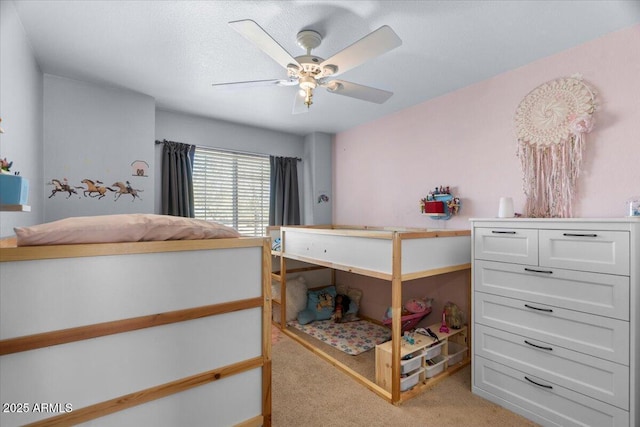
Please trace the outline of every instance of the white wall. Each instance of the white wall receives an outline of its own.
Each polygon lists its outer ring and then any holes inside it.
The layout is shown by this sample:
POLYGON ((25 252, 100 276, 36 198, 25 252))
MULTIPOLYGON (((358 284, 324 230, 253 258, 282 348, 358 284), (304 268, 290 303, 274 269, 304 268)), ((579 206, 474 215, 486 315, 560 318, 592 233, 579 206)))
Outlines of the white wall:
POLYGON ((316 132, 305 137, 304 148, 305 146, 305 176, 304 219, 305 224, 332 224, 332 206, 333 202, 332 191, 332 135, 316 132), (320 195, 327 195, 328 201, 321 200, 320 195))
POLYGON ((155 147, 154 141, 164 139, 233 150, 300 158, 299 171, 301 198, 301 217, 306 224, 331 223, 331 203, 319 206, 315 202, 317 190, 331 190, 331 135, 315 134, 305 137, 228 122, 155 109, 155 100, 150 96, 130 91, 47 74, 43 76, 32 52, 28 39, 12 2, 0 1, 0 115, 6 133, 0 136, 0 157, 14 161, 12 171, 19 171, 30 183, 29 202, 32 212, 0 212, 0 237, 13 236, 15 226, 27 226, 73 216, 144 212, 160 212, 160 146, 155 147), (85 178, 102 181, 102 185, 112 187, 113 182, 129 180, 134 188, 142 189, 141 200, 123 196, 116 202, 111 191, 102 199, 86 197, 82 193, 86 186, 80 182, 85 178), (52 179, 65 180, 73 187, 77 194, 56 193, 50 198, 53 188, 52 179), (138 159, 149 163, 148 177, 133 176, 131 163, 138 159))
POLYGON ((10 172, 19 171, 21 176, 29 180, 30 188, 28 203, 31 207, 31 212, 0 212, 0 237, 6 237, 14 234, 13 227, 18 226, 32 225, 42 222, 43 217, 42 202, 42 168, 43 164, 42 149, 42 111, 43 93, 42 74, 32 52, 31 47, 12 2, 0 1, 0 116, 3 120, 1 125, 6 133, 0 135, 0 156, 14 162, 10 172))
POLYGON ((44 179, 47 184, 53 179, 62 180, 66 178, 71 186, 76 187, 77 194, 57 193, 50 197, 55 186, 48 184, 44 187, 45 198, 44 202, 45 222, 73 216, 99 215, 123 213, 153 213, 155 191, 154 177, 159 171, 154 166, 154 136, 155 102, 152 97, 123 89, 103 86, 46 74, 44 80, 44 179), (80 181, 84 179, 103 182, 102 186, 114 188, 113 183, 130 181, 132 187, 141 191, 139 199, 125 194, 116 200, 116 193, 108 191, 103 198, 84 196, 83 191, 88 187, 80 181), (149 164, 147 176, 135 176, 131 163, 140 160, 149 164))

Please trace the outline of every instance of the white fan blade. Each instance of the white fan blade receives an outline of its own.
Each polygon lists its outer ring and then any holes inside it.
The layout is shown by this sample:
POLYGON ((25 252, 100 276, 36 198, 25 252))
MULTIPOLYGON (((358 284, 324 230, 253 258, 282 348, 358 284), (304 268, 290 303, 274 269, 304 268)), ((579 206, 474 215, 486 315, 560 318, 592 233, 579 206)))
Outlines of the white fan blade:
POLYGON ((295 95, 293 108, 292 113, 292 114, 296 114, 307 113, 309 109, 304 103, 305 96, 304 91, 298 90, 295 95))
POLYGON ((388 91, 341 80, 333 80, 322 85, 328 90, 328 92, 342 95, 370 102, 381 104, 387 101, 394 93, 388 91))
POLYGON ((252 42, 284 68, 287 68, 289 64, 293 64, 299 67, 301 67, 294 57, 291 55, 277 42, 261 27, 254 20, 241 20, 229 22, 229 25, 237 31, 247 39, 252 42))
POLYGON ((401 45, 402 41, 390 27, 385 25, 381 27, 324 61, 320 65, 321 68, 327 65, 334 65, 338 67, 337 71, 334 75, 342 73, 356 67, 373 58, 389 51, 401 45))
POLYGON ((297 85, 298 82, 297 79, 288 80, 276 79, 272 79, 270 80, 264 80, 248 81, 212 84, 213 87, 224 89, 249 88, 253 87, 276 86, 286 86, 297 85))

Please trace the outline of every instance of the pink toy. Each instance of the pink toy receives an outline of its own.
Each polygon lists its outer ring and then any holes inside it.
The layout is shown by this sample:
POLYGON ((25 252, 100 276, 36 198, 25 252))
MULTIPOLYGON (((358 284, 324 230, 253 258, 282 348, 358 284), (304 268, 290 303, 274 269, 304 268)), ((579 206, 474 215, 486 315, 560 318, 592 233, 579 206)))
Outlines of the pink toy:
MULTIPOLYGON (((413 313, 403 312, 401 316, 401 328, 402 332, 409 331, 416 327, 419 322, 432 311, 430 306, 423 312, 417 313, 413 313)), ((392 323, 391 308, 389 308, 383 319, 382 323, 387 327, 391 327, 392 323)))
POLYGON ((443 310, 442 317, 442 321, 441 326, 439 330, 439 332, 444 333, 449 333, 449 329, 447 326, 445 318, 445 313, 443 310))

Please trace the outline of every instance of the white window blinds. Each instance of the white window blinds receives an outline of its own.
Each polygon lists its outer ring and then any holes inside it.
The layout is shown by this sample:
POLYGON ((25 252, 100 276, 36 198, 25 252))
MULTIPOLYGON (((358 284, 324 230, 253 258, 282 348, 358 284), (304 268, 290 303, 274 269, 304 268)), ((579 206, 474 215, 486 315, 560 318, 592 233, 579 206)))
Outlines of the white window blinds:
POLYGON ((195 217, 201 219, 212 220, 235 228, 244 235, 263 236, 269 219, 270 170, 270 163, 269 156, 253 154, 246 154, 200 147, 195 149, 193 177, 195 217))

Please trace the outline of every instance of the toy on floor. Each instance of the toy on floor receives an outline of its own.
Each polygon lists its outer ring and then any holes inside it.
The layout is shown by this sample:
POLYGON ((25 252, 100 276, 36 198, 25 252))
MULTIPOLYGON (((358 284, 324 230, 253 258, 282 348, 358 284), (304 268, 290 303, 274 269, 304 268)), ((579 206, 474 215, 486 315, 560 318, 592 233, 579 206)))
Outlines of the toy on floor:
MULTIPOLYGON (((401 328, 402 332, 408 331, 414 329, 421 320, 431 312, 432 308, 433 299, 425 297, 425 298, 407 300, 404 306, 401 315, 401 328)), ((385 325, 390 327, 392 322, 392 309, 390 306, 386 312, 382 322, 385 325)))
POLYGON ((332 320, 337 323, 341 323, 343 321, 345 313, 347 313, 349 309, 350 302, 350 298, 346 295, 341 294, 337 294, 335 298, 335 302, 334 311, 332 316, 332 320))

